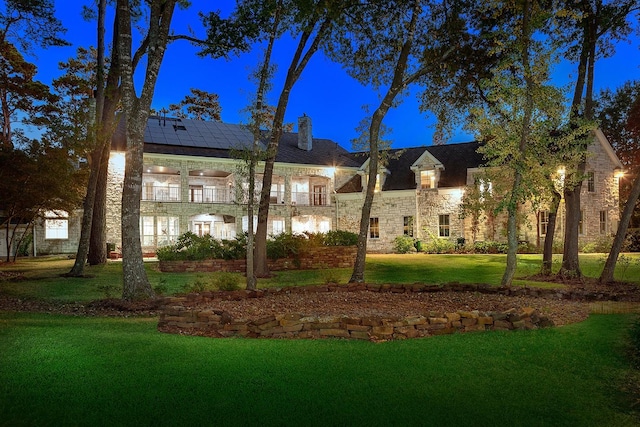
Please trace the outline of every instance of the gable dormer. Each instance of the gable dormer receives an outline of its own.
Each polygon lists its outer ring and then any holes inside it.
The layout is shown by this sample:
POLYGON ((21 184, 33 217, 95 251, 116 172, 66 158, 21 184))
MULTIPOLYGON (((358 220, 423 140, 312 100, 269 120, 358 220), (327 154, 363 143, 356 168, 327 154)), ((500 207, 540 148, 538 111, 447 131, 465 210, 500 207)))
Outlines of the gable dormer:
POLYGON ((438 184, 441 172, 445 169, 443 164, 428 151, 426 148, 424 152, 410 167, 415 176, 417 189, 425 190, 438 188, 438 184))
MULTIPOLYGON (((378 171, 375 188, 375 192, 377 193, 383 190, 384 186, 386 180, 388 175, 390 175, 390 170, 383 166, 379 166, 378 171)), ((366 191, 367 184, 369 173, 369 165, 370 159, 367 159, 362 165, 359 169, 357 173, 361 178, 361 183, 363 191, 366 191)))

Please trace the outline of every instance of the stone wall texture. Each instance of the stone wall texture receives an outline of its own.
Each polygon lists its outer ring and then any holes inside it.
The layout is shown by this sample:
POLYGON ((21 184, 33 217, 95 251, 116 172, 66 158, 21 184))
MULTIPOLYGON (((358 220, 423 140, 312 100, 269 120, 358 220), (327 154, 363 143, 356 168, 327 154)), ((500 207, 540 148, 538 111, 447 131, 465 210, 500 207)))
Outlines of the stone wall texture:
POLYGON ((215 337, 278 338, 306 339, 337 338, 377 341, 405 339, 463 332, 498 330, 522 330, 553 326, 553 322, 534 308, 526 307, 520 310, 513 309, 502 312, 483 312, 475 310, 460 310, 449 313, 431 312, 398 317, 315 316, 302 313, 285 313, 269 315, 258 319, 234 319, 228 312, 210 308, 206 304, 218 300, 237 300, 247 298, 257 298, 281 292, 338 292, 359 291, 384 292, 411 292, 466 291, 520 295, 550 296, 571 299, 571 293, 564 294, 557 290, 497 288, 486 285, 467 285, 455 284, 442 286, 414 285, 330 285, 298 287, 252 291, 206 292, 179 297, 168 297, 164 299, 158 329, 163 332, 215 337))
MULTIPOLYGON (((275 260, 268 260, 268 266, 271 271, 293 270, 297 269, 308 270, 313 269, 336 268, 352 268, 354 264, 357 248, 354 246, 343 247, 338 246, 334 247, 314 247, 305 249, 304 253, 298 258, 283 258, 275 260)), ((231 272, 239 272, 244 273, 246 270, 246 259, 234 260, 212 259, 200 261, 159 261, 160 272, 214 272, 218 271, 231 272)))

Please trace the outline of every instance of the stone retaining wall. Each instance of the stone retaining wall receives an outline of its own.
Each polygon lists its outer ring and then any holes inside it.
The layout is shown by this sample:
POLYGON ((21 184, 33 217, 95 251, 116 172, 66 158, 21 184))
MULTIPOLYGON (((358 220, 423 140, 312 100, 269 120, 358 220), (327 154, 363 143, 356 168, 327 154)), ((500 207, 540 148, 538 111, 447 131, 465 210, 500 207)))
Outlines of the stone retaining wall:
POLYGON ((310 316, 303 313, 284 313, 271 315, 258 319, 235 319, 225 311, 208 308, 207 304, 219 300, 237 300, 281 293, 306 292, 340 292, 359 291, 382 292, 474 292, 515 296, 522 295, 544 298, 595 301, 616 299, 613 295, 551 289, 492 287, 488 285, 451 283, 443 286, 431 285, 369 285, 365 284, 343 285, 332 284, 316 286, 279 288, 253 291, 207 292, 179 297, 168 297, 164 299, 158 329, 165 332, 217 337, 282 338, 340 338, 370 340, 374 341, 400 339, 473 331, 534 329, 553 325, 552 321, 533 308, 513 309, 503 312, 483 312, 472 310, 447 313, 432 312, 396 318, 379 317, 325 316, 310 316))
MULTIPOLYGON (((299 258, 285 258, 274 260, 268 260, 268 266, 271 271, 277 271, 297 269, 307 270, 312 269, 337 268, 352 268, 354 264, 357 248, 354 246, 336 246, 332 247, 316 247, 306 248, 299 258)), ((244 273, 246 270, 246 259, 234 260, 212 259, 200 261, 159 261, 160 272, 212 272, 219 271, 244 273)))

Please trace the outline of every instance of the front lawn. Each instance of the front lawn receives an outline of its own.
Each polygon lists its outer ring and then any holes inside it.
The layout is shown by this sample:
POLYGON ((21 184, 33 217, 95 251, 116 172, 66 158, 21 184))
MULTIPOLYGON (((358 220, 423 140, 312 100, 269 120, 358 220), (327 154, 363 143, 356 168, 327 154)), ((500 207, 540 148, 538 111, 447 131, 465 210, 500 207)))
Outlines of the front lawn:
POLYGON ((631 374, 623 355, 630 315, 597 315, 582 323, 537 331, 473 333, 382 343, 342 341, 215 339, 162 334, 156 331, 156 318, 128 319, 67 317, 48 314, 0 313, 0 425, 319 425, 408 425, 619 426, 638 425, 617 385, 631 374))
MULTIPOLYGON (((0 280, 0 293, 23 298, 54 300, 65 302, 88 301, 108 297, 118 297, 122 291, 121 262, 111 262, 101 266, 86 267, 87 278, 66 278, 60 276, 69 271, 73 264, 72 260, 56 258, 24 258, 15 263, 0 263, 0 273, 21 274, 25 280, 0 280)), ((410 284, 415 283, 438 284, 450 282, 499 284, 504 270, 505 255, 484 255, 372 254, 367 256, 365 278, 368 283, 410 284)), ((353 269, 325 269, 321 270, 296 270, 273 272, 273 277, 258 280, 259 288, 320 284, 330 282, 347 283, 353 269)), ((146 267, 151 285, 167 294, 178 293, 197 282, 207 284, 213 283, 217 273, 163 273, 159 271, 157 262, 146 262, 146 267)), ((526 279, 540 271, 541 255, 519 255, 515 286, 559 287, 560 285, 526 279)), ((628 264, 617 266, 616 279, 631 281, 640 285, 640 254, 625 254, 628 264)), ((582 272, 588 277, 598 278, 604 263, 604 254, 584 254, 580 256, 582 272)), ((243 275, 236 274, 239 283, 243 286, 243 275)), ((560 256, 556 256, 556 264, 559 269, 560 256)))

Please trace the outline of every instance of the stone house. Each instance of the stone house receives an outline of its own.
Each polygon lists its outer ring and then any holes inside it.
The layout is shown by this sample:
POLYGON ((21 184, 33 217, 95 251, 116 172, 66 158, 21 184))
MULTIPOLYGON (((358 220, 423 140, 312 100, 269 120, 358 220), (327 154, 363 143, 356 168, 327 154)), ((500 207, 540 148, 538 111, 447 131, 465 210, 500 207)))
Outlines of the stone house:
MULTIPOLYGON (((220 239, 232 238, 248 229, 249 223, 246 207, 248 185, 244 166, 233 151, 251 148, 252 134, 244 126, 222 123, 151 117, 145 131, 143 184, 141 200, 141 240, 144 252, 153 253, 158 247, 172 243, 182 232, 191 231, 199 235, 208 234, 220 239)), ((482 170, 483 158, 477 151, 479 142, 390 150, 388 163, 380 172, 370 220, 368 250, 372 252, 391 252, 396 236, 407 235, 420 239, 488 240, 488 226, 480 224, 479 231, 473 232, 470 219, 460 219, 460 204, 467 186, 474 185, 474 173, 482 170)), ((367 177, 368 159, 366 155, 348 152, 334 141, 312 137, 311 118, 304 116, 299 119, 297 133, 285 132, 281 139, 274 169, 268 228, 270 234, 341 230, 358 231, 367 177)), ((583 188, 583 219, 580 238, 584 243, 615 232, 618 219, 618 181, 615 174, 622 166, 602 133, 598 131, 590 148, 587 168, 588 178, 583 188)), ((120 226, 120 201, 124 170, 125 132, 120 127, 114 136, 109 168, 107 227, 107 239, 117 248, 121 245, 120 226)), ((535 244, 544 233, 546 216, 544 210, 527 212, 530 219, 521 231, 521 238, 535 244)), ((45 237, 43 231, 37 244, 39 248, 50 246, 68 247, 45 237)), ((263 164, 259 164, 256 180, 258 195, 262 179, 263 164)), ((68 219, 68 223, 79 225, 74 212, 68 219)), ((499 231, 495 238, 504 240, 499 231)), ((68 237, 79 234, 69 231, 68 237)))
MULTIPOLYGON (((506 217, 491 218, 485 214, 475 228, 471 218, 462 218, 460 206, 464 195, 471 186, 492 184, 477 183, 475 178, 483 169, 483 157, 477 151, 481 144, 477 142, 390 150, 388 164, 380 171, 370 218, 368 252, 389 252, 393 247, 393 241, 398 236, 407 235, 423 241, 433 239, 448 239, 454 243, 492 240, 506 241, 506 217)), ((582 220, 579 226, 579 237, 581 245, 615 234, 619 220, 618 187, 622 165, 602 132, 598 130, 589 149, 586 168, 587 177, 583 184, 581 196, 582 220)), ((350 182, 336 191, 336 228, 357 231, 364 197, 363 188, 366 183, 367 165, 365 161, 350 182)), ((529 206, 523 206, 521 212, 524 216, 519 229, 519 240, 540 246, 544 239, 548 218, 548 211, 544 207, 534 210, 529 206)), ((561 201, 556 236, 560 241, 564 233, 564 201, 561 201)))

